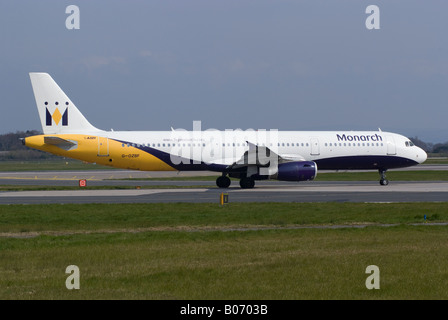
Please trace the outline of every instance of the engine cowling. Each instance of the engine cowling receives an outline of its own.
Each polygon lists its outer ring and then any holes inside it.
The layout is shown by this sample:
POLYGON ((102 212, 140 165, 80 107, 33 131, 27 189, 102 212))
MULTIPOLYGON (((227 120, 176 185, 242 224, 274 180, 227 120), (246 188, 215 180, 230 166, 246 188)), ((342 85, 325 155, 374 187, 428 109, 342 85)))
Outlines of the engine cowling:
POLYGON ((317 164, 312 161, 298 161, 292 162, 282 163, 278 165, 278 173, 274 175, 270 178, 276 179, 282 181, 305 181, 312 180, 316 177, 317 173, 317 164))

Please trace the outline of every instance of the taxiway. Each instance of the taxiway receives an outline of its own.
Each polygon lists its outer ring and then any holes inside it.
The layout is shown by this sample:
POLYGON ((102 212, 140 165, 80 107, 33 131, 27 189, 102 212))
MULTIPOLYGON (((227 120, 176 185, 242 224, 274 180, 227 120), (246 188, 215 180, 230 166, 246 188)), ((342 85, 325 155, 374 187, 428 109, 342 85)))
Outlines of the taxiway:
MULTIPOLYGON (((380 186, 377 181, 341 182, 320 182, 316 181, 304 182, 259 181, 254 189, 240 189, 237 181, 233 181, 231 187, 227 189, 221 189, 217 188, 214 181, 182 180, 172 181, 126 180, 121 179, 135 179, 170 175, 177 176, 197 176, 197 173, 164 173, 109 170, 98 171, 48 172, 5 172, 0 174, 0 185, 78 186, 79 179, 87 179, 88 186, 131 186, 135 189, 95 190, 81 189, 77 190, 39 191, 6 191, 0 192, 0 204, 91 203, 154 203, 187 202, 218 203, 221 192, 229 193, 229 202, 403 202, 441 202, 448 201, 448 182, 413 182, 393 181, 387 186, 380 186)), ((204 176, 212 173, 203 173, 204 176)))

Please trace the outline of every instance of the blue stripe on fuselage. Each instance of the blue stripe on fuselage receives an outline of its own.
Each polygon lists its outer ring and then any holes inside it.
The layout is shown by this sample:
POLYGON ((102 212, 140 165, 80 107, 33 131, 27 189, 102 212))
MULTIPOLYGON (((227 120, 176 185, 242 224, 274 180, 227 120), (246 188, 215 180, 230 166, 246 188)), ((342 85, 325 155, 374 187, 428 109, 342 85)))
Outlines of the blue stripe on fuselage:
POLYGON ((406 167, 416 165, 419 163, 407 158, 395 156, 387 156, 373 155, 371 156, 349 156, 319 159, 314 160, 317 164, 318 170, 356 170, 379 169, 386 169, 406 167))

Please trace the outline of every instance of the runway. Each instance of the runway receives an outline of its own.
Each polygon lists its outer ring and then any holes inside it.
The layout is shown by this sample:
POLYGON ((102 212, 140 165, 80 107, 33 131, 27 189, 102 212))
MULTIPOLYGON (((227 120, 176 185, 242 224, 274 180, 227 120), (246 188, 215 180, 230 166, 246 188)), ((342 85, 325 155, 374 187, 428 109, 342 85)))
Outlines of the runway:
MULTIPOLYGON (((237 181, 233 181, 231 187, 227 189, 221 189, 217 188, 214 181, 187 181, 110 180, 112 179, 145 178, 146 172, 141 173, 132 171, 101 170, 101 171, 52 172, 0 173, 0 185, 28 185, 77 186, 79 179, 87 179, 88 186, 132 186, 136 189, 104 190, 87 190, 83 189, 64 191, 8 191, 0 192, 0 204, 93 203, 168 203, 181 202, 218 203, 221 192, 229 193, 229 203, 236 202, 416 202, 441 202, 448 201, 448 182, 413 182, 393 181, 387 186, 380 186, 377 181, 347 182, 318 182, 314 181, 306 182, 258 181, 254 189, 240 189, 237 181), (144 188, 151 185, 151 189, 144 188)), ((163 174, 151 172, 149 176, 154 177, 163 174)), ((182 173, 186 175, 198 175, 194 173, 182 173)))

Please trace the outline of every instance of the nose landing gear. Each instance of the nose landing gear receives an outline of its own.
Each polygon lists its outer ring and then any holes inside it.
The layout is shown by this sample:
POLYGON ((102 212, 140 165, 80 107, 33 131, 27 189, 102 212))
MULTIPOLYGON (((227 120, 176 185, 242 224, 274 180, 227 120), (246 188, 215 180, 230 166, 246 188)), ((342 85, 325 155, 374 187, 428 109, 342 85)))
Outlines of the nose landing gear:
POLYGON ((380 185, 387 185, 389 184, 389 180, 386 179, 386 173, 387 169, 379 169, 380 179, 380 185))

